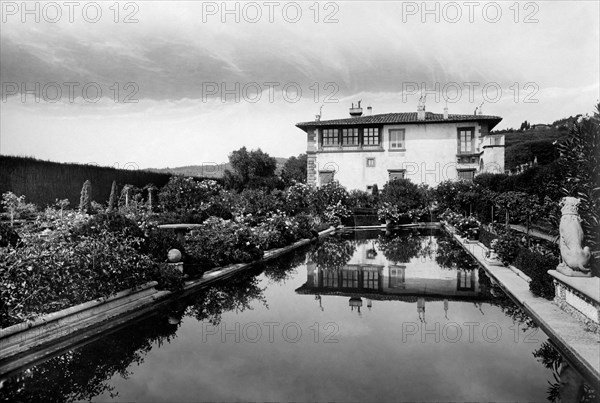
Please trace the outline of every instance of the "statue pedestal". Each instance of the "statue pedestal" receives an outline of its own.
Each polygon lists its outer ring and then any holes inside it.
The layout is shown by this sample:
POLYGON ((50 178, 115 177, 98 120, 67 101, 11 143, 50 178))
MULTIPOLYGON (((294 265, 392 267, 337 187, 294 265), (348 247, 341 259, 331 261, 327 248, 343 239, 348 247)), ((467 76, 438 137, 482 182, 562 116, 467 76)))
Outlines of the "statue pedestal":
POLYGON ((566 276, 571 277, 585 277, 587 278, 592 277, 591 269, 586 272, 581 271, 577 270, 574 270, 569 267, 563 262, 558 265, 556 269, 558 272, 566 276))
POLYGON ((548 273, 554 278, 555 294, 554 303, 572 316, 584 323, 587 329, 600 334, 600 278, 596 277, 574 277, 565 275, 556 270, 549 270, 548 273))

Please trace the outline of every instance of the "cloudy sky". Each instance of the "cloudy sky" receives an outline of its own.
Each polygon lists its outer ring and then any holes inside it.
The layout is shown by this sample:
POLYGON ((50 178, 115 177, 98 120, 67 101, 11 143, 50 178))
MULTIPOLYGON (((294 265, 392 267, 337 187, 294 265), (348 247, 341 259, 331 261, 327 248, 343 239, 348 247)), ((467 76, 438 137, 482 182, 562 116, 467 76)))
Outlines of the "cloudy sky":
POLYGON ((323 119, 344 118, 351 103, 360 100, 376 113, 415 111, 420 89, 427 91, 427 110, 441 113, 447 98, 450 113, 470 113, 483 102, 483 112, 504 117, 498 128, 518 127, 523 120, 540 123, 591 111, 599 96, 600 9, 598 1, 508 2, 442 3, 403 2, 385 1, 287 2, 223 2, 161 1, 109 2, 41 3, 1 1, 0 76, 2 88, 0 107, 0 154, 21 155, 64 162, 96 163, 111 166, 168 167, 224 162, 231 151, 242 146, 260 148, 274 156, 287 157, 305 151, 305 134, 293 125, 312 119, 323 105, 323 119))

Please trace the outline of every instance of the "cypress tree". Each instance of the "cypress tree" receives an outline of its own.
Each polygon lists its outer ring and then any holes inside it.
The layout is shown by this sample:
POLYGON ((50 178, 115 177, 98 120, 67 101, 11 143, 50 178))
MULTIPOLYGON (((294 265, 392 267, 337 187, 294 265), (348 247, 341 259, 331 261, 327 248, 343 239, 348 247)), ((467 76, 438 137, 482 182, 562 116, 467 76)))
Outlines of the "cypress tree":
POLYGON ((84 213, 91 214, 92 186, 90 180, 86 180, 83 185, 81 192, 80 201, 80 207, 79 205, 80 212, 84 213))
POLYGON ((111 212, 117 208, 118 207, 117 184, 115 180, 113 180, 111 188, 111 191, 108 204, 107 212, 111 212))

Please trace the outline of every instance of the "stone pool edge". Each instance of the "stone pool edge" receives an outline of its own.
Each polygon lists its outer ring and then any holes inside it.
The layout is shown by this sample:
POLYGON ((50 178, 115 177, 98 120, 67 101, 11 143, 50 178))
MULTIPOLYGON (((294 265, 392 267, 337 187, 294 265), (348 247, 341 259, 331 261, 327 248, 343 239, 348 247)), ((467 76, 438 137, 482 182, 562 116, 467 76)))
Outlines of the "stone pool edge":
POLYGON ((213 269, 206 272, 200 278, 187 281, 182 291, 155 290, 156 282, 150 282, 134 288, 122 291, 110 297, 97 299, 42 316, 34 320, 20 323, 0 330, 0 378, 17 368, 22 367, 33 361, 37 361, 72 344, 81 344, 88 339, 113 327, 121 326, 127 322, 148 312, 169 301, 169 297, 175 296, 180 297, 200 289, 220 280, 226 279, 259 263, 275 258, 302 246, 309 244, 315 240, 335 232, 339 228, 331 227, 318 233, 317 238, 303 239, 284 247, 266 251, 262 259, 248 263, 241 263, 213 269), (27 353, 27 357, 18 357, 27 353), (114 326, 110 326, 110 322, 114 322, 114 326))
POLYGON ((584 377, 591 381, 595 382, 596 388, 600 383, 600 337, 596 334, 585 329, 582 323, 561 309, 552 301, 533 295, 529 289, 530 278, 513 266, 503 266, 491 265, 484 259, 487 249, 482 243, 465 243, 464 239, 456 235, 448 225, 444 224, 442 228, 468 253, 482 266, 506 294, 523 306, 542 329, 561 350, 568 355, 566 359, 580 371, 584 377))

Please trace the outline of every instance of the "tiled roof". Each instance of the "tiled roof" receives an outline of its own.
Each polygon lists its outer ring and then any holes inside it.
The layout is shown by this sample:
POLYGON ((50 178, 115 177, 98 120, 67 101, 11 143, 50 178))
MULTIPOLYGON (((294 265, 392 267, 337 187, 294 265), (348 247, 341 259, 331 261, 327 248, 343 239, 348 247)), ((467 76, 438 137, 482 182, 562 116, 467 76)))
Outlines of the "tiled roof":
POLYGON ((402 113, 391 113, 331 120, 313 121, 299 123, 295 125, 304 130, 309 128, 329 126, 362 125, 401 124, 399 123, 438 123, 453 122, 486 121, 490 123, 489 131, 503 119, 499 116, 483 115, 469 115, 449 114, 448 119, 444 119, 443 114, 427 112, 424 121, 417 119, 417 112, 404 112, 402 113))

